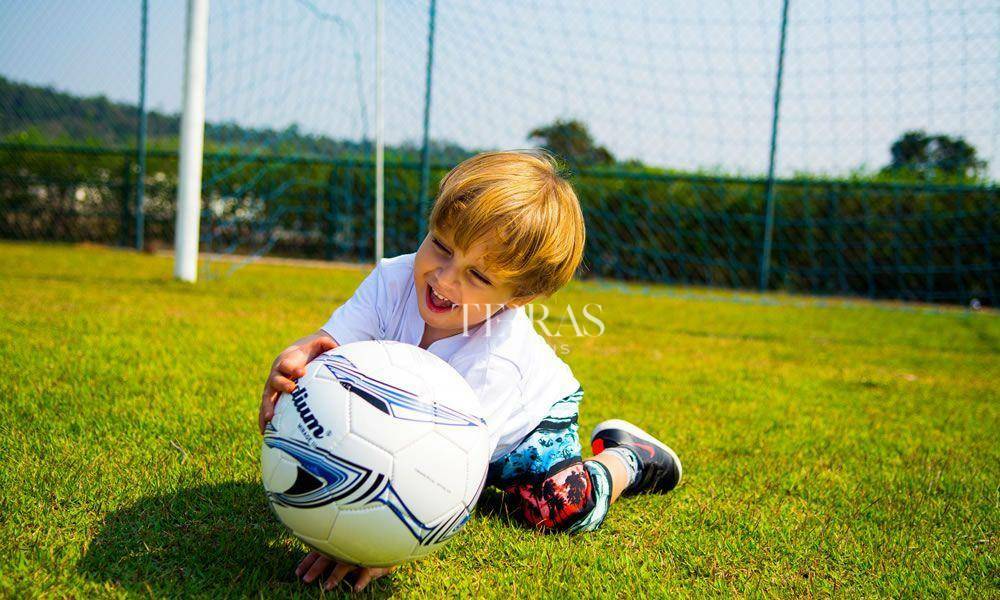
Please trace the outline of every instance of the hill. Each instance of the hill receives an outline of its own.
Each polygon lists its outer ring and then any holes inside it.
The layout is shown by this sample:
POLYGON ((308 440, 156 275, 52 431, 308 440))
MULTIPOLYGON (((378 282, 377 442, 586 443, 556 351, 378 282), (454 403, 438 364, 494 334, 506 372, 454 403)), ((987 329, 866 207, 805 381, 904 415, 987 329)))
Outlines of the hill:
MULTIPOLYGON (((120 147, 134 146, 138 128, 137 105, 113 101, 104 96, 84 97, 46 87, 17 82, 0 76, 0 141, 29 140, 35 143, 52 144, 81 144, 120 147)), ((207 122, 205 132, 207 145, 218 147, 237 145, 269 150, 276 153, 295 153, 324 155, 363 154, 371 151, 372 140, 344 140, 304 132, 301 125, 296 124, 284 129, 249 128, 233 122, 213 123, 207 122)), ((180 114, 147 111, 147 133, 150 146, 167 149, 176 147, 180 124, 180 114)), ((434 161, 454 163, 476 152, 447 141, 431 140, 431 156, 434 161)), ((413 141, 394 146, 387 146, 386 153, 393 158, 417 160, 420 155, 420 146, 413 141)))

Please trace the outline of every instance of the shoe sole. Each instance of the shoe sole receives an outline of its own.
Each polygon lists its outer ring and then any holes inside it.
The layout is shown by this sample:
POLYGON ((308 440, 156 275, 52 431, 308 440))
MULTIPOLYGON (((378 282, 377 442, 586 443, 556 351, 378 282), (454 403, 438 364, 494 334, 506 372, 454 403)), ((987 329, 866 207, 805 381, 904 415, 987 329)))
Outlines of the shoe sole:
POLYGON ((678 471, 678 479, 675 487, 679 486, 683 478, 683 473, 682 464, 676 453, 669 447, 638 427, 626 421, 619 419, 610 419, 602 422, 595 426, 590 439, 592 445, 594 440, 600 432, 606 429, 620 429, 635 437, 655 445, 662 449, 670 455, 676 463, 678 471))

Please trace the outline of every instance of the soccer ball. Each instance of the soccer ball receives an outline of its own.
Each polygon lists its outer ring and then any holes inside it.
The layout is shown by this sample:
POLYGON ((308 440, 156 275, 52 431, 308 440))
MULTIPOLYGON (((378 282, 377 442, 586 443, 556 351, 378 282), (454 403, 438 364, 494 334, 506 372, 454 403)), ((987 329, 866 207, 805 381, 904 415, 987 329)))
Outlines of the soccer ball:
POLYGON ((388 566, 421 557, 437 549, 458 532, 469 518, 484 485, 490 452, 489 436, 478 400, 469 385, 451 366, 432 354, 413 345, 387 341, 367 341, 344 345, 321 355, 309 364, 294 393, 282 395, 265 433, 262 448, 262 479, 272 510, 297 538, 327 556, 360 566, 388 566))

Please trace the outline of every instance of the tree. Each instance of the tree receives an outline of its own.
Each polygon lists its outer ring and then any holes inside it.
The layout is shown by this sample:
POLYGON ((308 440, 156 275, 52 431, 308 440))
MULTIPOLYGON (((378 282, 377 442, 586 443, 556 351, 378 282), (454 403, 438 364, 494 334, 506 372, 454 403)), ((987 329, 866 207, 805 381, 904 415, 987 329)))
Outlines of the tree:
POLYGON ((965 178, 976 178, 986 170, 987 162, 978 158, 976 149, 959 136, 953 137, 941 134, 929 135, 921 130, 907 131, 891 145, 891 162, 883 170, 884 172, 913 174, 923 179, 932 179, 941 175, 965 178))
POLYGON ((571 164, 588 165, 608 165, 615 162, 613 155, 603 146, 597 146, 586 125, 578 120, 565 120, 559 119, 551 124, 535 128, 528 135, 528 141, 539 142, 541 147, 557 155, 571 164))

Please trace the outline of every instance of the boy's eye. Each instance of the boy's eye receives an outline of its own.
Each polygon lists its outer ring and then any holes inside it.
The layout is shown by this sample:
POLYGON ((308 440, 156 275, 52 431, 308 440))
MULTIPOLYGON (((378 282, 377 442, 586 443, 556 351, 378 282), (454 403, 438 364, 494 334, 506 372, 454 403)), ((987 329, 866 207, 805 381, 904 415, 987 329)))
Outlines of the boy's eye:
POLYGON ((486 285, 492 285, 490 281, 487 278, 476 271, 471 271, 474 277, 475 277, 479 280, 486 285))
POLYGON ((437 246, 437 248, 446 254, 451 254, 450 250, 446 247, 438 240, 436 238, 432 238, 433 243, 437 246))

